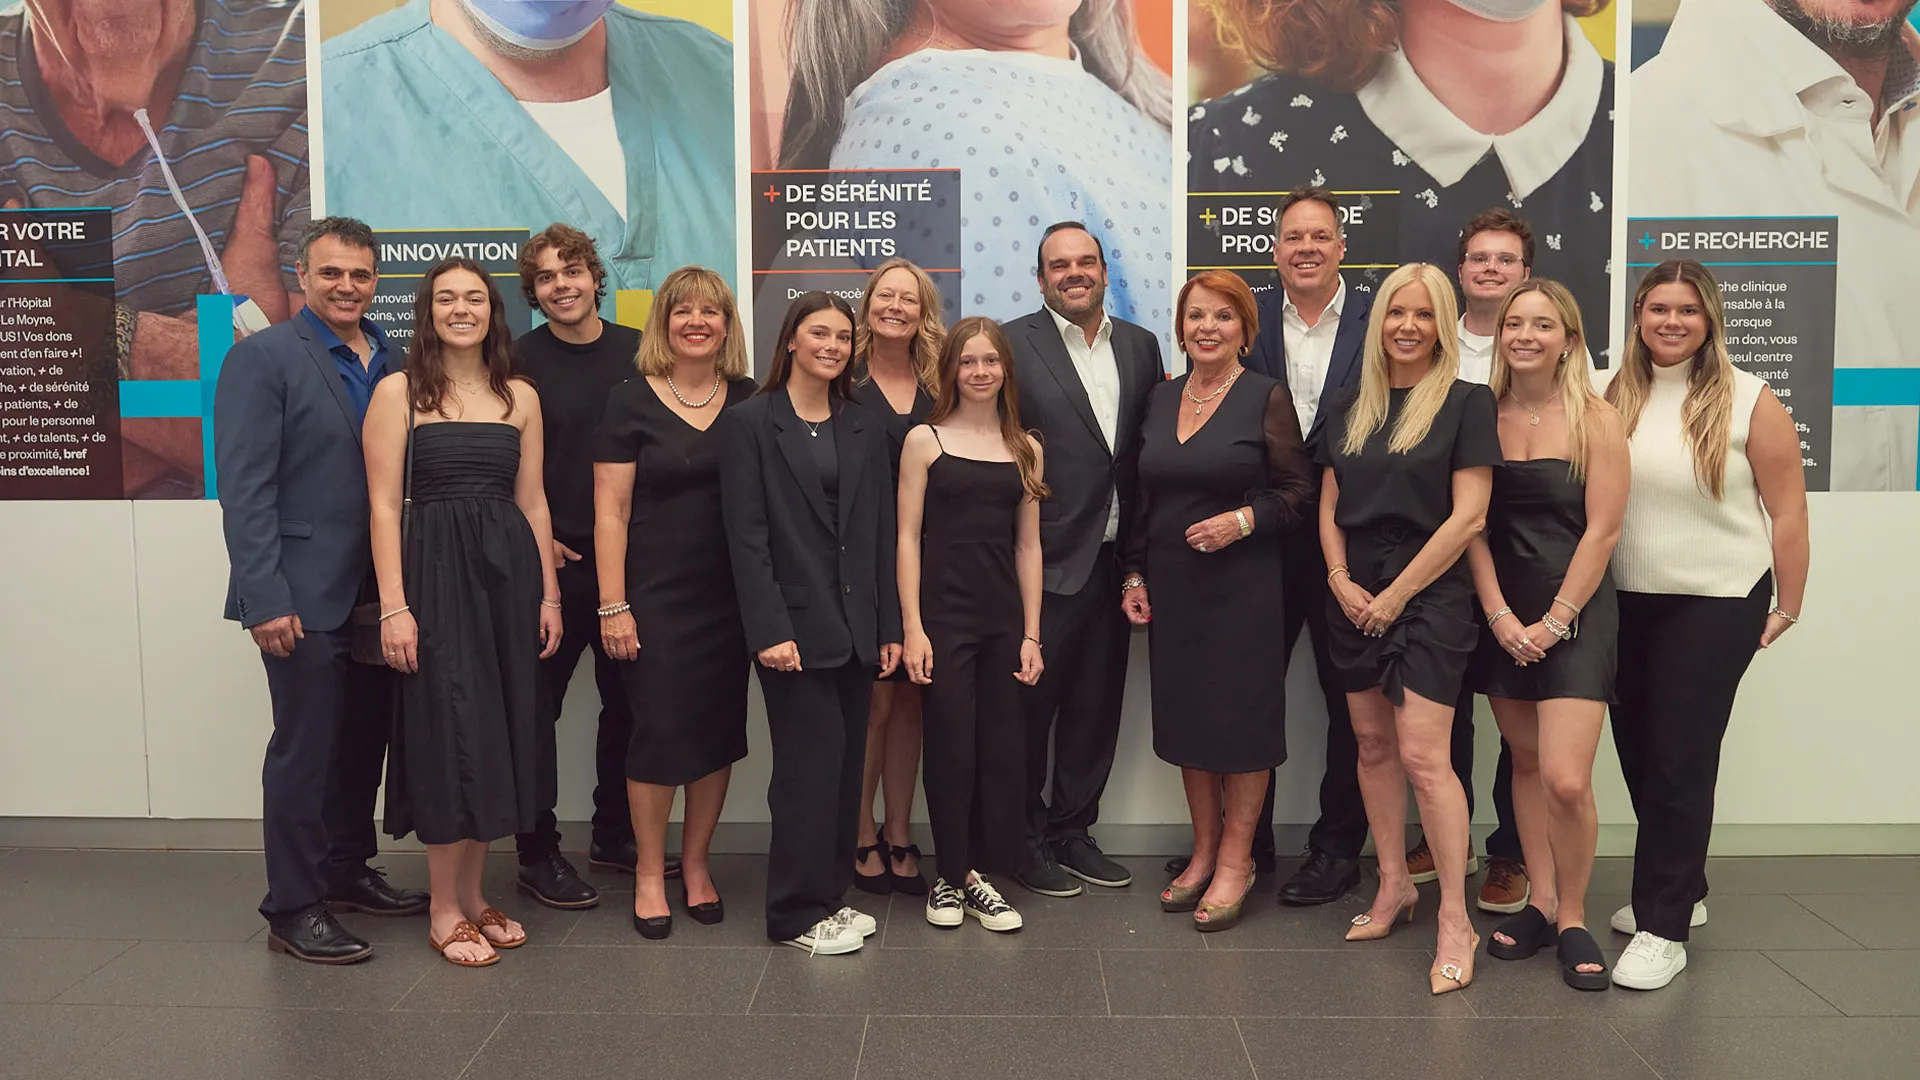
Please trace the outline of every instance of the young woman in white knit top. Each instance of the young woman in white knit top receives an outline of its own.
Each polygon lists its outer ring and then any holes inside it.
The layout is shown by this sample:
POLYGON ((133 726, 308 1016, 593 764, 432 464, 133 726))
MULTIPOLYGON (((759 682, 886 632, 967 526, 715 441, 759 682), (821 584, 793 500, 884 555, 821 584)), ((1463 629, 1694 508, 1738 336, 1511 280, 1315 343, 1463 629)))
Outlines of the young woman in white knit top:
POLYGON ((1612 569, 1619 592, 1619 651, 1613 729, 1617 752, 1639 822, 1631 903, 1611 918, 1614 930, 1635 935, 1612 973, 1615 984, 1637 989, 1662 988, 1685 967, 1689 926, 1705 923, 1705 867, 1721 745, 1739 683, 1757 648, 1767 648, 1798 620, 1809 565, 1808 523, 1798 435, 1789 413, 1761 379, 1733 367, 1726 347, 1720 293, 1711 273, 1694 261, 1669 261, 1649 272, 1635 296, 1635 323, 1621 371, 1607 390, 1630 435, 1631 489, 1612 569))

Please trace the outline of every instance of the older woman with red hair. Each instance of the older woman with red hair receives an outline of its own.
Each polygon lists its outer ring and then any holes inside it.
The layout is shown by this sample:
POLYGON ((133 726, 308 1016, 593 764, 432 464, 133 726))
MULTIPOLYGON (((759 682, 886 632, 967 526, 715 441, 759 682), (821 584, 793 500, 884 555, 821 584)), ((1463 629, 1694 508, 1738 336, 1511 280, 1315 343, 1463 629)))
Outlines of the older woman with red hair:
POLYGON ((1257 332, 1256 301, 1242 278, 1224 271, 1208 271, 1184 285, 1177 304, 1176 338, 1190 363, 1189 374, 1156 387, 1150 400, 1135 472, 1121 483, 1127 519, 1123 608, 1131 623, 1150 626, 1154 747, 1158 757, 1181 767, 1195 834, 1192 860, 1160 896, 1164 911, 1193 911, 1196 929, 1209 932, 1234 926, 1253 883, 1252 837, 1272 768, 1285 761, 1285 654, 1283 636, 1274 631, 1282 605, 1280 534, 1304 519, 1314 481, 1287 384, 1243 368, 1241 362, 1257 332))

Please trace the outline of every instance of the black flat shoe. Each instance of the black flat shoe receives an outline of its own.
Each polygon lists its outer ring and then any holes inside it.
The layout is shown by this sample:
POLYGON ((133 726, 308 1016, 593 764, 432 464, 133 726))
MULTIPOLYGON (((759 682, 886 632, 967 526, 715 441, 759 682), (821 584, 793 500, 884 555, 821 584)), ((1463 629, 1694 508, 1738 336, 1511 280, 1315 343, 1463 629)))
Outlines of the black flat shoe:
POLYGON ((878 853, 884 867, 890 867, 890 852, 888 846, 883 838, 877 838, 875 844, 857 847, 855 852, 856 864, 854 883, 857 888, 866 893, 877 895, 884 895, 893 892, 890 873, 885 869, 879 874, 864 874, 858 868, 870 854, 878 853))
POLYGON ((916 844, 908 844, 900 847, 888 846, 887 851, 888 879, 891 891, 910 896, 926 896, 929 888, 927 882, 918 870, 912 874, 902 874, 891 869, 895 861, 910 855, 915 861, 917 867, 923 857, 916 844))
POLYGON ((644 938, 650 940, 664 940, 670 935, 672 928, 672 915, 653 917, 645 917, 635 914, 633 920, 635 930, 644 938))
POLYGON ((683 880, 682 901, 689 914, 695 921, 708 926, 720 924, 724 919, 724 908, 722 899, 699 904, 691 904, 683 880))
POLYGON ((429 894, 424 891, 398 888, 387 881, 380 870, 368 868, 355 880, 331 892, 326 899, 326 906, 334 913, 350 912, 380 916, 409 916, 426 912, 429 906, 429 894))
POLYGON ((1493 937, 1488 938, 1486 950, 1490 956, 1504 960, 1523 960, 1531 958, 1542 948, 1557 943, 1559 935, 1556 928, 1538 908, 1528 905, 1519 913, 1507 919, 1496 928, 1496 933, 1506 935, 1514 943, 1506 944, 1493 937))

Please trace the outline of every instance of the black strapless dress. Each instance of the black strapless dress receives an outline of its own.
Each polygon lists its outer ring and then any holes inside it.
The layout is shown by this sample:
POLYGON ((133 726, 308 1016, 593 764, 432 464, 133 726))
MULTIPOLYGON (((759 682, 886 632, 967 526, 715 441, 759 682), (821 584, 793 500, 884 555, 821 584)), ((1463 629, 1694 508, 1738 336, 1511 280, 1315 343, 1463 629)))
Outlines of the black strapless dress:
MULTIPOLYGON (((1525 624, 1531 625, 1548 611, 1586 528, 1584 484, 1571 479, 1567 460, 1536 459, 1523 461, 1509 460, 1494 475, 1486 536, 1505 601, 1525 624)), ((1471 687, 1484 695, 1529 701, 1571 698, 1611 702, 1614 698, 1618 620, 1617 598, 1609 571, 1578 618, 1576 637, 1552 646, 1543 662, 1521 668, 1483 625, 1469 678, 1471 687)))
POLYGON ((403 555, 405 596, 419 628, 419 671, 401 678, 400 707, 390 748, 385 803, 385 828, 396 838, 413 832, 426 844, 492 840, 533 829, 538 807, 535 760, 538 695, 539 614, 543 583, 541 558, 531 527, 513 498, 520 457, 520 432, 508 423, 436 422, 419 425, 415 433, 411 524, 403 555))

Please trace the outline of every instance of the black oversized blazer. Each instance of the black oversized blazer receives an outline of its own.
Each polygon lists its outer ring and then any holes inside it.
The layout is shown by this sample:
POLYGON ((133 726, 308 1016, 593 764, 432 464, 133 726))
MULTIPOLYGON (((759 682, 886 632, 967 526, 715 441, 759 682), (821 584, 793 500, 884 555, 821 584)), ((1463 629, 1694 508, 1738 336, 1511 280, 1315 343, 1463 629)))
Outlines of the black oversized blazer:
POLYGON ((803 669, 833 668, 854 660, 876 667, 881 645, 901 642, 903 635, 896 580, 896 504, 884 421, 853 401, 835 400, 831 423, 839 463, 838 514, 831 516, 810 456, 809 433, 784 388, 754 396, 719 416, 723 511, 737 596, 748 643, 755 653, 790 640, 797 644, 803 669))

